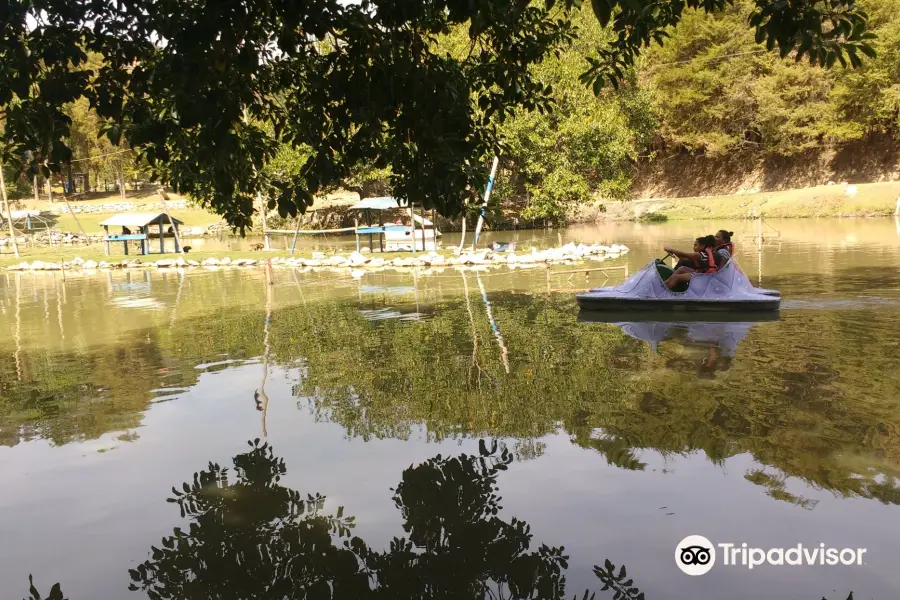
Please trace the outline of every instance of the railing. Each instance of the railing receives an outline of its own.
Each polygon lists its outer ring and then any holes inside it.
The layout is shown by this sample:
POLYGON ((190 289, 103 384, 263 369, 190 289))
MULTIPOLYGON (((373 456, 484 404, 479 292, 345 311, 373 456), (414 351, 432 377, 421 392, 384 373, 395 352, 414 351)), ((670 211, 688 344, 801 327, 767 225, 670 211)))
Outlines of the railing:
POLYGON ((548 293, 556 291, 572 291, 570 290, 551 289, 551 276, 565 275, 569 275, 567 281, 571 281, 576 274, 585 273, 585 282, 589 279, 591 272, 601 272, 607 281, 610 277, 608 272, 613 271, 623 271, 626 278, 629 276, 629 269, 627 264, 622 266, 602 267, 585 268, 557 271, 553 271, 549 265, 547 269, 547 289, 548 293))

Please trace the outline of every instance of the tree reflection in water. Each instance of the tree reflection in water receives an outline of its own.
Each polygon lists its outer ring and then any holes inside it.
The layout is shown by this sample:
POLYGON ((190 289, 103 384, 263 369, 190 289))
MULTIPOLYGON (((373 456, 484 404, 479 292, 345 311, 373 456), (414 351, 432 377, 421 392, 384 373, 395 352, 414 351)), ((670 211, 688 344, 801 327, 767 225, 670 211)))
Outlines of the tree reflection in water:
MULTIPOLYGON (((479 455, 438 456, 405 470, 394 492, 394 503, 403 516, 405 537, 393 539, 386 550, 374 549, 352 532, 355 520, 339 507, 333 515, 324 513, 324 496, 302 494, 279 483, 287 471, 284 460, 274 454, 272 447, 257 440, 249 442, 250 450, 233 458, 233 470, 211 463, 178 489, 173 487, 170 499, 190 521, 186 529, 179 527, 150 550, 150 558, 129 571, 132 591, 143 591, 151 600, 266 599, 504 599, 566 599, 565 574, 568 559, 562 548, 540 544, 535 550, 529 524, 514 517, 507 521, 498 516, 502 507, 496 478, 513 460, 513 455, 503 444, 479 442, 479 455)), ((644 600, 644 595, 622 567, 608 560, 593 569, 602 587, 615 600, 644 600)), ((57 583, 45 599, 32 583, 29 600, 65 600, 57 583)), ((596 591, 572 595, 583 600, 596 598, 596 591)))

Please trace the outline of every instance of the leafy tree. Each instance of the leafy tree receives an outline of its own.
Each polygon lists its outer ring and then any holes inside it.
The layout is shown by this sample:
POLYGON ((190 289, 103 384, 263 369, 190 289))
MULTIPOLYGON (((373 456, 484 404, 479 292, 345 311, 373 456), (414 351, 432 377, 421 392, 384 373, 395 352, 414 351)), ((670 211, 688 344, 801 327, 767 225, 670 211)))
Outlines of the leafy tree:
POLYGON ((588 59, 593 49, 608 42, 610 35, 586 9, 574 12, 572 18, 579 32, 577 40, 557 56, 550 57, 533 69, 538 77, 553 87, 555 103, 552 113, 519 110, 499 128, 504 141, 505 168, 498 186, 497 201, 517 199, 525 205, 521 216, 530 221, 547 219, 558 221, 564 219, 574 206, 588 201, 596 191, 605 197, 620 199, 626 197, 630 189, 632 165, 646 148, 656 125, 649 96, 638 86, 633 71, 620 91, 604 90, 597 96, 578 80, 588 67, 588 59))
MULTIPOLYGON (((11 142, 4 159, 37 168, 59 169, 72 155, 63 140, 69 137, 70 121, 61 108, 85 96, 108 125, 109 140, 136 148, 163 180, 227 217, 236 228, 249 227, 258 194, 283 215, 305 211, 316 193, 349 177, 354 166, 371 160, 376 168, 392 168, 390 182, 394 196, 416 199, 446 215, 457 215, 486 178, 484 162, 499 149, 498 126, 518 110, 551 109, 552 89, 535 75, 534 66, 575 37, 570 11, 579 1, 486 0, 482 2, 399 0, 365 0, 359 4, 320 0, 300 6, 290 0, 230 0, 197 3, 192 0, 135 0, 124 5, 84 0, 21 0, 7 5, 0 37, 0 109, 11 142), (265 165, 284 144, 313 151, 298 173, 276 181, 263 175, 265 165), (439 51, 438 38, 460 24, 468 26, 469 52, 461 58, 439 51), (106 62, 96 71, 82 70, 88 51, 101 54, 106 62)), ((817 64, 860 64, 860 55, 873 55, 865 15, 852 0, 810 0, 803 3, 757 0, 743 27, 756 31, 755 40, 786 55, 794 50, 817 64)), ((733 4, 728 0, 662 0, 646 3, 618 0, 592 0, 600 25, 612 27, 612 39, 591 59, 581 78, 599 92, 606 80, 618 84, 650 41, 662 41, 690 8, 716 13, 733 4)), ((550 180, 583 191, 577 171, 556 170, 550 180)), ((553 197, 543 192, 551 207, 573 196, 553 197)))
POLYGON ((659 136, 671 150, 681 148, 715 157, 742 151, 767 155, 788 156, 809 150, 823 149, 879 131, 890 131, 897 125, 897 91, 900 80, 895 57, 900 39, 900 4, 895 0, 862 0, 858 6, 865 9, 871 34, 879 34, 870 44, 877 55, 863 63, 859 69, 831 70, 801 60, 799 51, 784 56, 760 51, 751 32, 741 27, 758 9, 753 0, 737 0, 730 8, 714 14, 688 10, 664 46, 650 51, 641 69, 642 79, 655 98, 654 105, 660 120, 659 136))

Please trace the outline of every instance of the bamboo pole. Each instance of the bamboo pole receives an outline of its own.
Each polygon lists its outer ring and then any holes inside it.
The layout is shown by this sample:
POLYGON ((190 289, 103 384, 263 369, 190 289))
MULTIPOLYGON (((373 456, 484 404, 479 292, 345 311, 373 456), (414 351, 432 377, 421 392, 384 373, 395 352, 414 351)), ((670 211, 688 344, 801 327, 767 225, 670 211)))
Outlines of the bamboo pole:
POLYGON ((10 233, 10 238, 16 259, 20 257, 18 246, 16 240, 15 230, 13 226, 12 218, 11 214, 12 210, 8 200, 7 193, 3 171, 3 164, 0 160, 0 194, 2 194, 2 198, 3 206, 6 212, 8 225, 10 233))
POLYGON ((87 235, 80 222, 69 203, 67 195, 63 194, 63 198, 69 212, 73 217, 81 232, 87 242, 87 235))
POLYGON ((267 414, 269 402, 269 398, 265 391, 265 385, 267 381, 268 374, 270 347, 270 325, 271 321, 274 278, 270 259, 266 263, 266 313, 264 325, 264 335, 263 372, 260 387, 255 396, 256 401, 260 403, 257 406, 261 413, 261 423, 263 438, 267 437, 267 414))
POLYGON ((183 253, 183 247, 180 240, 180 236, 178 232, 178 227, 172 218, 169 212, 167 202, 164 198, 163 204, 164 212, 170 223, 173 229, 176 245, 176 253, 183 253))
POLYGON ((495 156, 492 166, 488 183, 485 192, 480 214, 475 229, 472 247, 473 251, 475 249, 483 224, 486 210, 494 183, 496 172, 498 167, 499 159, 495 156))
POLYGON ((466 219, 465 214, 463 214, 462 221, 462 226, 461 237, 459 245, 457 249, 457 254, 461 254, 464 246, 465 241, 466 229, 466 219))
POLYGON ((297 219, 297 224, 294 233, 294 235, 290 250, 290 255, 294 255, 296 245, 299 234, 301 223, 301 218, 298 212, 297 219))
POLYGON ((414 254, 417 252, 416 247, 416 232, 414 216, 414 211, 411 200, 409 202, 409 210, 410 222, 412 241, 412 250, 414 254))
POLYGON ((501 360, 504 366, 506 374, 510 374, 510 367, 508 359, 508 349, 503 338, 498 325, 493 315, 490 303, 485 289, 479 274, 476 271, 476 278, 486 309, 490 324, 501 351, 501 360))

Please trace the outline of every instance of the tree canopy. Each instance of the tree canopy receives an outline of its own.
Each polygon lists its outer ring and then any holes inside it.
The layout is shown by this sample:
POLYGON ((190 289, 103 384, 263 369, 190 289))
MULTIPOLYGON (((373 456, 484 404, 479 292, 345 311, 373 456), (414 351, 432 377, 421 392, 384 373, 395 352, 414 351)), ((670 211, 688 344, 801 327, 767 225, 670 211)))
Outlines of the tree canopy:
MULTIPOLYGON (((71 121, 63 108, 85 97, 103 121, 108 139, 134 147, 162 180, 226 217, 237 228, 249 227, 257 196, 284 215, 295 215, 311 205, 314 195, 344 180, 361 161, 391 170, 390 183, 394 196, 413 199, 448 216, 458 214, 486 178, 486 159, 500 150, 499 125, 518 111, 552 110, 553 88, 535 67, 573 42, 579 33, 572 20, 580 0, 485 0, 477 3, 458 0, 364 0, 359 3, 318 0, 300 3, 293 0, 132 0, 114 3, 83 0, 19 0, 5 4, 0 20, 0 115, 7 125, 3 159, 48 175, 71 159, 71 121), (309 153, 301 168, 288 170, 265 168, 285 146, 309 153), (467 52, 455 55, 445 50, 440 39, 459 26, 466 29, 467 52), (100 68, 85 68, 90 52, 104 57, 100 68)), ((851 0, 807 0, 803 2, 756 0, 742 27, 755 32, 754 41, 817 64, 861 64, 860 55, 873 56, 865 13, 851 0)), ((593 0, 592 6, 599 23, 611 33, 588 59, 580 79, 598 94, 607 82, 617 87, 646 45, 663 41, 691 8, 715 14, 733 5, 732 0, 593 0)), ((573 174, 556 169, 555 178, 572 179, 573 174)))

